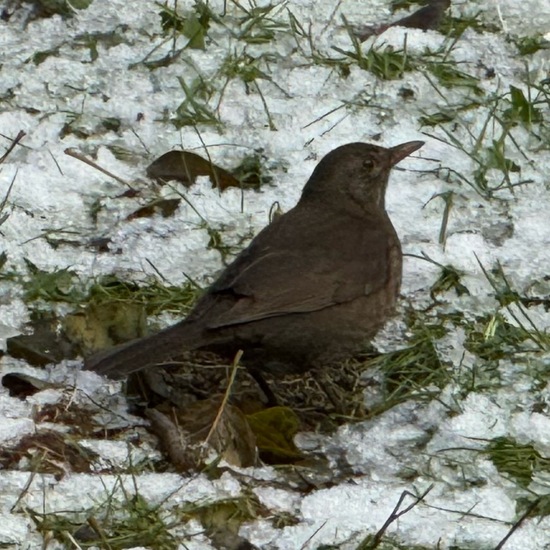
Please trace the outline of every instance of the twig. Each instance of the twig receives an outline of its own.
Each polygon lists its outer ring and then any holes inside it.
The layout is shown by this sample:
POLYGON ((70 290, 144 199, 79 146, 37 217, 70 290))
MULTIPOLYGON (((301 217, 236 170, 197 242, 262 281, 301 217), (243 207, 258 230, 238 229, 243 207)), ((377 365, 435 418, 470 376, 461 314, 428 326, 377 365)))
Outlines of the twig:
POLYGON ((11 144, 8 148, 4 155, 3 154, 0 158, 0 165, 4 162, 11 152, 15 147, 23 138, 26 134, 24 131, 20 130, 17 136, 13 139, 11 144))
POLYGON ((306 547, 312 540, 325 526, 328 520, 325 520, 311 535, 302 545, 299 550, 305 550, 306 547))
POLYGON ((62 533, 64 537, 66 537, 72 544, 77 550, 83 550, 83 549, 78 543, 69 531, 63 531, 62 533))
POLYGON ((25 484, 12 507, 10 509, 10 513, 14 513, 18 508, 19 504, 22 500, 24 496, 28 493, 31 485, 32 484, 37 473, 36 471, 31 471, 27 480, 25 484))
POLYGON ((512 527, 504 538, 500 542, 495 548, 494 550, 501 550, 504 546, 504 545, 513 534, 522 524, 533 511, 539 504, 542 499, 538 498, 532 503, 524 513, 512 527))
POLYGON ((14 175, 6 193, 4 197, 0 203, 0 213, 2 212, 6 205, 11 192, 18 172, 17 173, 17 169, 14 175))
POLYGON ((219 176, 211 157, 207 146, 203 139, 201 134, 196 125, 193 125, 193 129, 194 129, 199 139, 204 150, 211 168, 211 174, 214 180, 213 183, 221 194, 222 188, 219 180, 219 176))
POLYGON ((221 404, 215 419, 205 440, 204 445, 206 446, 217 428, 228 401, 231 392, 232 386, 236 377, 237 370, 241 359, 243 355, 243 350, 239 350, 235 356, 229 381, 228 386, 226 390, 221 404))
POLYGON ((163 282, 167 283, 169 282, 157 268, 150 260, 146 258, 145 260, 155 272, 158 276, 163 282))
POLYGON ((134 187, 129 183, 123 179, 103 168, 96 163, 90 160, 83 155, 74 150, 70 148, 64 149, 64 153, 77 159, 85 163, 108 176, 114 179, 120 183, 127 186, 131 191, 136 191, 134 187))
POLYGON ((418 505, 427 495, 432 489, 434 485, 432 484, 419 496, 417 496, 408 491, 403 491, 397 503, 392 512, 384 524, 374 536, 371 543, 370 541, 367 546, 363 547, 361 544, 359 548, 363 550, 374 550, 380 543, 386 531, 390 525, 418 505), (398 510, 407 496, 414 498, 414 502, 401 511, 398 510))

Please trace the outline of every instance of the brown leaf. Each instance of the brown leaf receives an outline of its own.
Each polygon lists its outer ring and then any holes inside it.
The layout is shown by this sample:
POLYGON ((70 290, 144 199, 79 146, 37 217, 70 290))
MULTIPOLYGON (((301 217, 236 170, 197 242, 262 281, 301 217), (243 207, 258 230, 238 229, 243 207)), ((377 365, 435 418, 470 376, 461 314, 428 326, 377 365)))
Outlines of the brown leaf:
POLYGON ((391 24, 391 26, 400 26, 410 28, 418 28, 424 30, 437 29, 441 23, 445 12, 450 5, 450 0, 431 0, 427 5, 421 8, 410 15, 391 24))
POLYGON ((129 215, 125 219, 130 220, 138 218, 151 217, 156 213, 160 213, 165 218, 172 216, 178 207, 182 199, 159 199, 141 207, 129 215))
POLYGON ((12 357, 25 360, 30 364, 34 366, 44 366, 50 363, 57 363, 66 358, 74 358, 76 355, 76 351, 70 343, 65 339, 64 335, 58 333, 57 328, 57 319, 53 318, 42 318, 35 320, 31 323, 32 333, 27 335, 20 335, 7 339, 7 351, 12 357))
MULTIPOLYGON (((156 409, 148 409, 146 414, 152 424, 153 432, 159 439, 164 450, 179 471, 188 471, 198 467, 202 461, 202 446, 205 441, 218 414, 221 401, 219 395, 209 399, 200 401, 190 405, 184 410, 161 406, 156 409)), ((245 416, 237 407, 227 404, 222 412, 215 429, 210 436, 208 443, 229 463, 241 467, 253 466, 256 462, 256 441, 245 416)))
POLYGON ((361 43, 371 36, 381 34, 391 27, 398 26, 410 28, 418 28, 422 30, 428 30, 430 29, 437 30, 442 22, 445 12, 450 7, 450 0, 430 0, 425 6, 407 16, 392 23, 369 26, 365 26, 355 32, 361 43))
POLYGON ((173 180, 174 179, 183 183, 187 186, 194 184, 198 176, 206 176, 210 177, 213 186, 223 191, 228 187, 241 187, 239 180, 226 170, 216 165, 194 153, 186 151, 170 151, 157 159, 148 167, 147 174, 149 177, 163 181, 173 180))
POLYGON ((51 431, 41 431, 34 434, 24 436, 14 448, 0 450, 0 464, 5 469, 13 469, 24 457, 28 460, 33 472, 48 473, 53 473, 57 478, 61 478, 69 471, 80 473, 89 473, 91 469, 91 463, 97 460, 97 454, 83 448, 66 435, 51 431))
POLYGON ((13 372, 15 373, 8 373, 2 377, 2 386, 8 389, 10 397, 16 397, 23 400, 27 397, 52 386, 44 381, 29 375, 13 372))

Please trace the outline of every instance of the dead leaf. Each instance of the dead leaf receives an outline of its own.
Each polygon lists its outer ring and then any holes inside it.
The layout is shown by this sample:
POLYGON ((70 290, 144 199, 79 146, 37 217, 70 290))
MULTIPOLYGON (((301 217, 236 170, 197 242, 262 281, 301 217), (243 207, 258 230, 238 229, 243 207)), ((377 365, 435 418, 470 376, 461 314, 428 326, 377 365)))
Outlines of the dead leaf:
POLYGON ((417 28, 423 30, 438 29, 444 17, 445 11, 450 7, 450 0, 430 0, 425 6, 407 16, 392 23, 370 26, 366 26, 356 31, 355 33, 361 42, 365 41, 371 36, 381 34, 391 27, 397 26, 409 28, 417 28))
POLYGON ((188 187, 195 183, 197 176, 206 176, 210 177, 213 187, 216 187, 222 191, 229 187, 241 187, 240 181, 229 172, 194 153, 186 151, 170 151, 157 159, 147 168, 147 175, 151 178, 166 182, 174 179, 181 182, 188 187))
POLYGON ((272 407, 247 416, 248 421, 251 428, 256 437, 257 446, 262 460, 270 464, 281 464, 292 463, 303 459, 303 456, 295 445, 293 440, 299 429, 300 424, 297 416, 290 408, 284 407, 272 407))
POLYGON ((32 333, 27 335, 20 335, 7 339, 7 351, 13 358, 22 359, 34 366, 44 366, 50 363, 58 363, 63 359, 76 357, 76 351, 69 341, 65 338, 63 334, 59 334, 57 330, 57 319, 53 316, 39 318, 32 321, 31 325, 32 333))
MULTIPOLYGON (((202 461, 202 455, 203 445, 218 414, 221 401, 219 395, 209 399, 196 402, 181 410, 172 407, 160 406, 156 409, 148 409, 146 414, 152 424, 153 432, 159 439, 164 450, 179 471, 187 471, 197 468, 202 461)), ((247 467, 255 464, 257 455, 255 438, 245 415, 236 407, 232 405, 226 405, 208 443, 229 463, 241 467, 247 467)))
POLYGON ((10 397, 16 397, 22 400, 26 399, 26 397, 33 395, 38 392, 48 388, 53 387, 53 385, 37 378, 26 374, 12 372, 7 374, 2 377, 2 386, 8 389, 10 397))
POLYGON ((152 217, 156 213, 160 213, 165 218, 172 216, 177 209, 182 199, 159 199, 141 207, 129 215, 125 219, 130 220, 138 218, 152 217))
POLYGON ((97 454, 85 449, 72 440, 70 436, 52 431, 39 431, 38 433, 25 436, 20 440, 16 446, 10 449, 3 448, 0 452, 0 465, 5 469, 17 469, 17 466, 23 458, 27 459, 29 465, 33 472, 48 473, 54 474, 58 479, 63 477, 70 471, 78 473, 91 473, 91 464, 98 459, 97 454))

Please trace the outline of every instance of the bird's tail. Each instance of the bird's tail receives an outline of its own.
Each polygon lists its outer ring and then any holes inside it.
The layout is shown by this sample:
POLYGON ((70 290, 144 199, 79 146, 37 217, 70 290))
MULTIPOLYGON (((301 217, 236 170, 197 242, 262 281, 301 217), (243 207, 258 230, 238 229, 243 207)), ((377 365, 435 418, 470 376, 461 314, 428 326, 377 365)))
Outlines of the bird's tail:
POLYGON ((100 374, 115 378, 124 377, 132 373, 151 366, 162 364, 181 355, 185 352, 201 347, 204 343, 204 329, 199 327, 197 323, 183 321, 160 332, 144 338, 134 340, 94 354, 85 360, 84 365, 85 370, 93 370, 100 374))

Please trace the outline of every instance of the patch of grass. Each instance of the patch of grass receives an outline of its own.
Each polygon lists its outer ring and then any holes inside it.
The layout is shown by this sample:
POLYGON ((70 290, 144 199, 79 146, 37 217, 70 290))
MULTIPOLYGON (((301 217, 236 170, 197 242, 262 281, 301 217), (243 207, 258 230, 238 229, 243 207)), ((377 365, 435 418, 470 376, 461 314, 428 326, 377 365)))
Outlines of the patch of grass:
MULTIPOLYGON (((297 17, 293 14, 291 10, 287 9, 289 21, 289 31, 293 36, 296 44, 296 48, 300 55, 307 61, 304 65, 309 66, 314 65, 328 67, 337 71, 341 78, 347 78, 350 73, 350 66, 354 63, 346 54, 344 57, 336 58, 329 56, 325 52, 318 49, 315 44, 315 38, 312 33, 311 26, 307 28, 301 24, 297 17)), ((357 39, 353 33, 351 27, 348 27, 348 32, 352 41, 357 39)))
POLYGON ((520 55, 525 56, 535 54, 537 51, 550 49, 550 41, 546 39, 543 35, 537 34, 531 36, 520 37, 514 38, 513 36, 510 40, 516 47, 520 55))
POLYGON ((532 347, 527 345, 530 335, 523 329, 510 324, 500 312, 492 315, 488 314, 478 318, 475 322, 466 324, 466 330, 467 336, 464 344, 466 349, 488 363, 495 363, 502 359, 527 351, 533 351, 532 347))
POLYGON ((245 14, 239 19, 237 27, 239 29, 235 33, 236 38, 250 44, 264 44, 273 41, 278 33, 290 31, 290 25, 285 21, 274 18, 279 7, 284 6, 284 2, 277 4, 270 4, 263 6, 259 6, 254 2, 251 3, 252 7, 249 9, 244 8, 242 4, 234 2, 245 14))
POLYGON ((531 180, 519 180, 514 176, 521 174, 520 164, 510 155, 527 159, 527 155, 520 147, 514 135, 514 128, 519 125, 532 131, 533 126, 542 126, 544 121, 540 110, 533 105, 539 101, 538 97, 532 101, 519 89, 512 87, 509 92, 488 98, 483 106, 479 107, 478 121, 483 120, 482 127, 474 132, 469 124, 460 119, 456 110, 450 122, 444 118, 440 123, 436 119, 423 117, 422 123, 436 124, 445 137, 429 133, 427 135, 444 142, 463 152, 473 161, 474 167, 470 175, 455 173, 458 178, 473 188, 483 197, 489 199, 503 189, 513 192, 515 187, 529 183, 531 180), (482 120, 481 116, 482 108, 485 112, 482 120))
POLYGON ((243 51, 240 55, 233 54, 228 56, 225 60, 220 70, 220 74, 227 79, 220 93, 218 108, 221 103, 226 86, 231 79, 238 78, 244 83, 246 89, 246 93, 250 95, 251 87, 257 92, 261 99, 268 121, 269 126, 271 130, 277 130, 269 111, 265 97, 261 89, 258 80, 264 80, 270 82, 284 94, 288 95, 271 77, 266 71, 259 68, 263 64, 267 64, 271 61, 276 61, 276 57, 270 54, 254 57, 243 51))
POLYGON ((127 492, 121 481, 119 487, 114 488, 107 502, 96 509, 85 512, 69 512, 44 514, 31 510, 26 510, 35 523, 38 531, 48 540, 52 538, 71 547, 86 548, 100 547, 112 550, 120 550, 137 546, 150 546, 160 550, 178 550, 180 542, 169 531, 174 525, 167 523, 168 513, 161 510, 160 506, 152 506, 136 491, 134 495, 127 492), (115 496, 122 496, 122 501, 115 500, 115 496))
POLYGON ((239 166, 232 170, 233 175, 239 180, 244 188, 260 189, 262 186, 271 184, 273 179, 267 172, 265 166, 265 158, 262 154, 262 150, 259 150, 243 158, 239 166))
POLYGON ((38 51, 36 52, 26 60, 26 63, 32 63, 36 66, 41 64, 51 57, 58 57, 60 52, 61 46, 51 49, 38 51))
POLYGON ((254 57, 243 51, 240 55, 230 54, 224 61, 221 67, 221 74, 225 76, 229 79, 238 78, 247 85, 258 79, 262 79, 270 81, 273 79, 264 71, 260 67, 260 63, 272 61, 274 60, 272 55, 254 57))
POLYGON ((149 315, 157 315, 164 311, 169 311, 180 314, 189 310, 200 294, 202 290, 194 281, 189 281, 180 286, 167 285, 157 281, 140 284, 122 281, 113 276, 107 276, 95 282, 89 287, 79 279, 77 275, 67 267, 49 272, 40 269, 29 260, 25 259, 28 270, 26 275, 13 272, 1 275, 2 279, 18 282, 24 290, 24 297, 27 302, 56 303, 64 303, 73 305, 114 303, 143 305, 149 315))
MULTIPOLYGON (((240 547, 238 543, 244 543, 243 539, 239 537, 238 532, 242 524, 256 519, 269 517, 275 522, 277 517, 261 504, 256 496, 250 491, 245 490, 242 495, 236 498, 223 499, 212 502, 190 503, 180 508, 179 512, 184 520, 196 519, 200 521, 207 535, 213 542, 216 547, 230 547, 235 548, 240 547)), ((289 521, 289 516, 285 515, 284 522, 289 521)))
MULTIPOLYGON (((456 384, 461 398, 473 391, 487 391, 502 387, 503 375, 502 362, 513 361, 515 368, 531 381, 532 392, 536 394, 545 387, 548 374, 548 368, 544 360, 539 359, 550 347, 550 337, 543 331, 539 330, 529 315, 528 307, 544 305, 544 300, 523 295, 513 287, 499 263, 491 270, 481 267, 493 290, 493 295, 497 302, 494 311, 483 313, 473 317, 471 311, 467 309, 463 311, 455 308, 466 307, 469 301, 465 301, 465 306, 456 305, 454 310, 448 311, 451 301, 443 300, 444 309, 440 308, 440 295, 450 291, 462 296, 470 293, 461 281, 462 274, 450 266, 443 266, 427 257, 423 258, 441 267, 440 277, 433 284, 430 293, 433 303, 426 308, 424 312, 414 314, 420 319, 429 313, 432 317, 431 321, 422 321, 425 326, 433 325, 437 330, 431 331, 434 344, 445 335, 445 331, 460 331, 463 335, 464 352, 476 357, 468 359, 469 366, 455 365, 452 372, 449 368, 449 380, 456 384)), ((407 323, 414 330, 418 322, 413 319, 407 323)))
POLYGON ((413 68, 407 56, 406 50, 394 50, 392 46, 387 46, 382 49, 371 48, 367 51, 365 56, 357 57, 359 67, 363 69, 371 72, 376 76, 384 80, 390 80, 402 78, 405 71, 411 71, 413 68))
POLYGON ((453 89, 459 87, 463 87, 468 89, 478 96, 484 95, 484 91, 479 85, 479 79, 465 72, 458 69, 456 61, 431 61, 426 64, 426 70, 430 72, 437 80, 440 84, 446 88, 453 89))
POLYGON ((365 53, 361 43, 345 19, 344 20, 347 30, 353 46, 353 51, 344 50, 333 45, 334 50, 348 58, 352 59, 361 69, 371 72, 380 79, 385 80, 390 80, 399 79, 403 77, 404 72, 413 70, 414 67, 407 53, 406 46, 406 42, 403 49, 396 50, 392 46, 388 45, 384 47, 375 47, 374 43, 365 53))
POLYGON ((215 92, 214 88, 204 79, 200 75, 189 84, 181 77, 179 79, 180 84, 184 94, 184 99, 180 104, 171 120, 176 128, 180 128, 184 126, 196 126, 201 124, 217 126, 220 127, 222 124, 208 105, 209 102, 215 92))
POLYGON ((490 271, 481 266, 484 273, 495 293, 494 295, 499 304, 497 311, 480 316, 474 320, 462 323, 466 336, 464 348, 479 357, 484 363, 483 370, 494 370, 501 360, 514 357, 518 361, 524 361, 524 355, 547 351, 550 346, 550 338, 546 334, 539 330, 531 319, 524 304, 524 298, 530 304, 529 298, 522 297, 520 293, 512 288, 501 266, 498 263, 496 268, 490 271))
POLYGON ((539 124, 543 122, 543 115, 541 110, 535 106, 540 102, 540 93, 534 98, 531 97, 531 87, 527 87, 527 97, 522 89, 510 85, 508 94, 504 96, 504 101, 509 104, 509 107, 504 109, 502 113, 502 119, 505 124, 512 126, 521 125, 527 129, 531 128, 533 124, 539 124))
POLYGON ((441 269, 440 276, 432 285, 430 289, 430 297, 435 301, 438 294, 446 293, 454 289, 456 296, 461 296, 470 293, 466 286, 462 284, 461 279, 464 274, 451 265, 440 265, 441 269))
POLYGON ((224 261, 228 258, 234 248, 229 245, 224 243, 223 234, 224 227, 222 226, 219 228, 215 228, 207 224, 206 223, 203 227, 207 232, 209 236, 209 241, 207 247, 209 249, 214 249, 218 251, 222 257, 222 261, 224 261))
POLYGON ((517 483, 523 487, 528 487, 532 480, 535 473, 550 473, 550 459, 542 457, 538 451, 530 444, 521 444, 511 438, 503 437, 499 437, 490 441, 485 452, 501 474, 513 479, 517 483))
POLYGON ((502 30, 500 26, 496 24, 487 22, 482 19, 483 12, 480 11, 470 16, 462 16, 459 18, 448 16, 444 18, 439 28, 439 31, 446 36, 456 39, 460 38, 466 30, 471 29, 479 34, 486 33, 498 33, 502 30))
POLYGON ((28 276, 21 281, 24 292, 24 297, 27 302, 34 302, 41 300, 47 302, 79 303, 83 300, 84 296, 82 289, 77 283, 78 280, 75 273, 67 268, 58 269, 50 272, 42 270, 32 263, 29 259, 25 258, 24 260, 28 270, 28 276))
POLYGON ((502 308, 506 310, 507 315, 515 322, 518 329, 537 351, 547 351, 550 346, 550 336, 538 329, 536 325, 531 319, 524 304, 530 304, 529 298, 522 296, 520 292, 513 288, 500 263, 490 272, 479 262, 485 276, 491 285, 495 292, 495 296, 502 308))
POLYGON ((114 117, 105 117, 93 116, 83 112, 65 112, 66 116, 66 120, 59 133, 61 140, 69 135, 73 135, 81 139, 87 139, 92 136, 98 137, 108 132, 118 132, 122 125, 122 121, 114 117))
MULTIPOLYGON (((392 536, 384 536, 382 539, 374 540, 373 536, 369 536, 356 547, 356 550, 438 550, 430 547, 419 545, 413 545, 400 541, 399 539, 392 536)), ((343 546, 327 546, 325 547, 320 547, 316 550, 321 550, 321 548, 328 550, 332 549, 339 550, 343 546)))
POLYGON ((94 304, 116 303, 123 304, 138 304, 144 306, 148 315, 154 316, 167 311, 180 315, 189 311, 203 290, 195 282, 190 281, 180 286, 173 286, 154 281, 142 284, 122 281, 115 277, 111 276, 97 281, 89 288, 88 301, 94 304))
POLYGON ((474 168, 467 174, 460 174, 459 179, 471 186, 485 198, 492 198, 497 192, 505 189, 513 193, 515 187, 529 183, 531 180, 520 180, 521 168, 524 161, 530 160, 520 144, 526 143, 534 150, 548 147, 550 143, 545 119, 550 105, 547 82, 533 83, 527 66, 523 85, 509 85, 508 90, 486 95, 477 77, 457 69, 455 64, 449 57, 455 42, 444 50, 428 53, 423 57, 424 65, 417 64, 425 77, 444 104, 431 112, 423 112, 419 120, 422 125, 438 128, 444 135, 425 134, 459 149, 471 158, 474 168), (459 102, 451 103, 445 89, 453 89, 457 87, 466 87, 474 93, 459 102), (522 130, 527 130, 533 139, 525 140, 522 130))
POLYGON ((311 60, 314 65, 324 66, 335 70, 341 78, 346 78, 350 75, 351 67, 354 64, 349 56, 338 58, 334 58, 324 54, 319 51, 313 51, 311 55, 311 60))
POLYGON ((426 113, 422 115, 419 119, 421 126, 427 126, 432 127, 451 122, 455 119, 457 113, 450 109, 441 109, 443 110, 436 111, 432 113, 426 113))
POLYGON ((391 408, 400 403, 413 399, 417 401, 429 401, 437 397, 441 390, 450 380, 450 375, 447 368, 441 361, 434 342, 444 334, 445 330, 442 325, 435 323, 430 325, 426 324, 422 329, 417 328, 418 333, 412 340, 409 347, 381 355, 367 362, 365 367, 380 372, 383 378, 381 387, 382 395, 378 404, 373 404, 368 416, 375 416, 391 408))
POLYGON ((105 499, 87 510, 42 513, 32 509, 25 509, 35 524, 37 531, 42 534, 45 540, 55 540, 72 548, 108 548, 112 550, 120 550, 137 546, 145 546, 161 550, 175 550, 183 545, 186 537, 181 532, 189 521, 196 520, 202 524, 205 533, 213 542, 216 547, 223 546, 237 547, 237 542, 245 540, 239 537, 238 532, 243 523, 261 518, 268 518, 278 527, 295 524, 297 520, 289 514, 273 513, 262 505, 253 493, 245 489, 239 497, 212 501, 187 502, 177 507, 167 507, 165 502, 153 505, 139 492, 135 478, 130 476, 132 488, 125 487, 125 478, 119 477, 110 489, 105 485, 105 499), (170 531, 179 527, 179 533, 177 537, 170 531))
POLYGON ((188 39, 186 47, 193 49, 206 49, 206 37, 210 26, 210 22, 213 17, 213 13, 207 4, 199 0, 194 3, 193 10, 188 11, 185 15, 180 14, 177 10, 169 8, 167 4, 156 4, 161 8, 159 14, 161 21, 161 27, 166 34, 172 34, 174 41, 179 33, 188 39))

